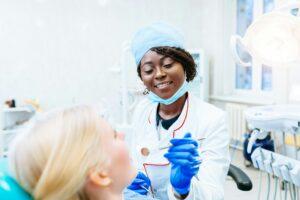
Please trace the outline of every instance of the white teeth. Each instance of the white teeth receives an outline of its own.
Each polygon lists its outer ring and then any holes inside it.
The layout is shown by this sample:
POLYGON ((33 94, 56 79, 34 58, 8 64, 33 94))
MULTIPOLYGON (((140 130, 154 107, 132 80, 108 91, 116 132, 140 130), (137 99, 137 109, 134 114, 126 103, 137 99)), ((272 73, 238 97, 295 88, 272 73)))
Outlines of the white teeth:
POLYGON ((160 83, 156 85, 157 88, 161 88, 165 87, 171 83, 169 82, 165 83, 160 83))

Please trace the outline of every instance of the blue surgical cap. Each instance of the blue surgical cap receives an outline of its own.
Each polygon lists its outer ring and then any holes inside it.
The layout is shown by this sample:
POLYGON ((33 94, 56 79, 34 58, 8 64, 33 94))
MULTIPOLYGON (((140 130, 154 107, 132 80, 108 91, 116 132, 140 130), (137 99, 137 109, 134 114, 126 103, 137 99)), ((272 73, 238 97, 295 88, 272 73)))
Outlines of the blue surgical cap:
POLYGON ((184 40, 182 35, 178 30, 171 26, 165 23, 159 22, 157 22, 142 28, 136 32, 132 41, 131 48, 137 65, 138 65, 147 51, 154 47, 166 46, 173 47, 178 47, 183 48, 184 44, 184 40))

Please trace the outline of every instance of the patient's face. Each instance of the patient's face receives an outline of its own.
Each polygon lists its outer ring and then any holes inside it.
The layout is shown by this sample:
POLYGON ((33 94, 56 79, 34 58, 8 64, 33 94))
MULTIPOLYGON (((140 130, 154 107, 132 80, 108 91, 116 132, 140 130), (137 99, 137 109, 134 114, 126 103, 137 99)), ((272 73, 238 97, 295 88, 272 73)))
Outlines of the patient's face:
POLYGON ((109 124, 105 122, 101 122, 103 123, 103 131, 105 131, 103 135, 103 140, 104 144, 103 144, 111 161, 109 167, 109 176, 112 178, 113 182, 113 187, 117 189, 118 190, 123 190, 125 186, 129 185, 135 177, 137 173, 136 169, 132 163, 129 155, 129 151, 125 143, 124 138, 124 134, 116 132, 117 131, 113 130, 109 124))

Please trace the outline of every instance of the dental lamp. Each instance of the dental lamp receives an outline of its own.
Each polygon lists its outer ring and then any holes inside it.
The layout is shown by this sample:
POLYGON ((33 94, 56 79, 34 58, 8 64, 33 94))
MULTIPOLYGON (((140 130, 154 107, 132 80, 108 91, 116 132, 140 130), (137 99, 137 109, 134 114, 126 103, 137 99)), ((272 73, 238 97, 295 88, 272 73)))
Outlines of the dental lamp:
POLYGON ((247 52, 260 63, 272 67, 287 67, 299 65, 300 61, 300 14, 299 10, 297 16, 292 15, 290 11, 294 9, 300 8, 300 2, 296 3, 291 3, 274 10, 274 11, 264 14, 257 18, 248 28, 243 38, 238 35, 232 35, 230 43, 233 57, 236 63, 246 67, 251 66, 251 62, 245 62, 238 56, 237 45, 241 45, 242 49, 247 52))

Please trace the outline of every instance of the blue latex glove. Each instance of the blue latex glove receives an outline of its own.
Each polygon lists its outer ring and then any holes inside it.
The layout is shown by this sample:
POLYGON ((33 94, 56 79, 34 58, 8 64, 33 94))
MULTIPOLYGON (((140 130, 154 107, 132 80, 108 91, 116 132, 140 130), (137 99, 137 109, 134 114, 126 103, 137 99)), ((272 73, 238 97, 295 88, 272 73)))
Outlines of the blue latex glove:
POLYGON ((149 188, 151 184, 150 180, 144 173, 140 172, 138 172, 138 174, 134 180, 131 184, 131 185, 126 188, 130 190, 131 190, 139 194, 143 195, 147 195, 149 188))
POLYGON ((177 193, 181 195, 188 194, 190 189, 191 180, 193 176, 195 176, 198 172, 200 163, 198 149, 198 144, 196 140, 192 139, 190 133, 186 133, 183 139, 171 139, 170 142, 172 145, 164 156, 168 159, 171 164, 171 171, 170 180, 171 184, 177 193))

